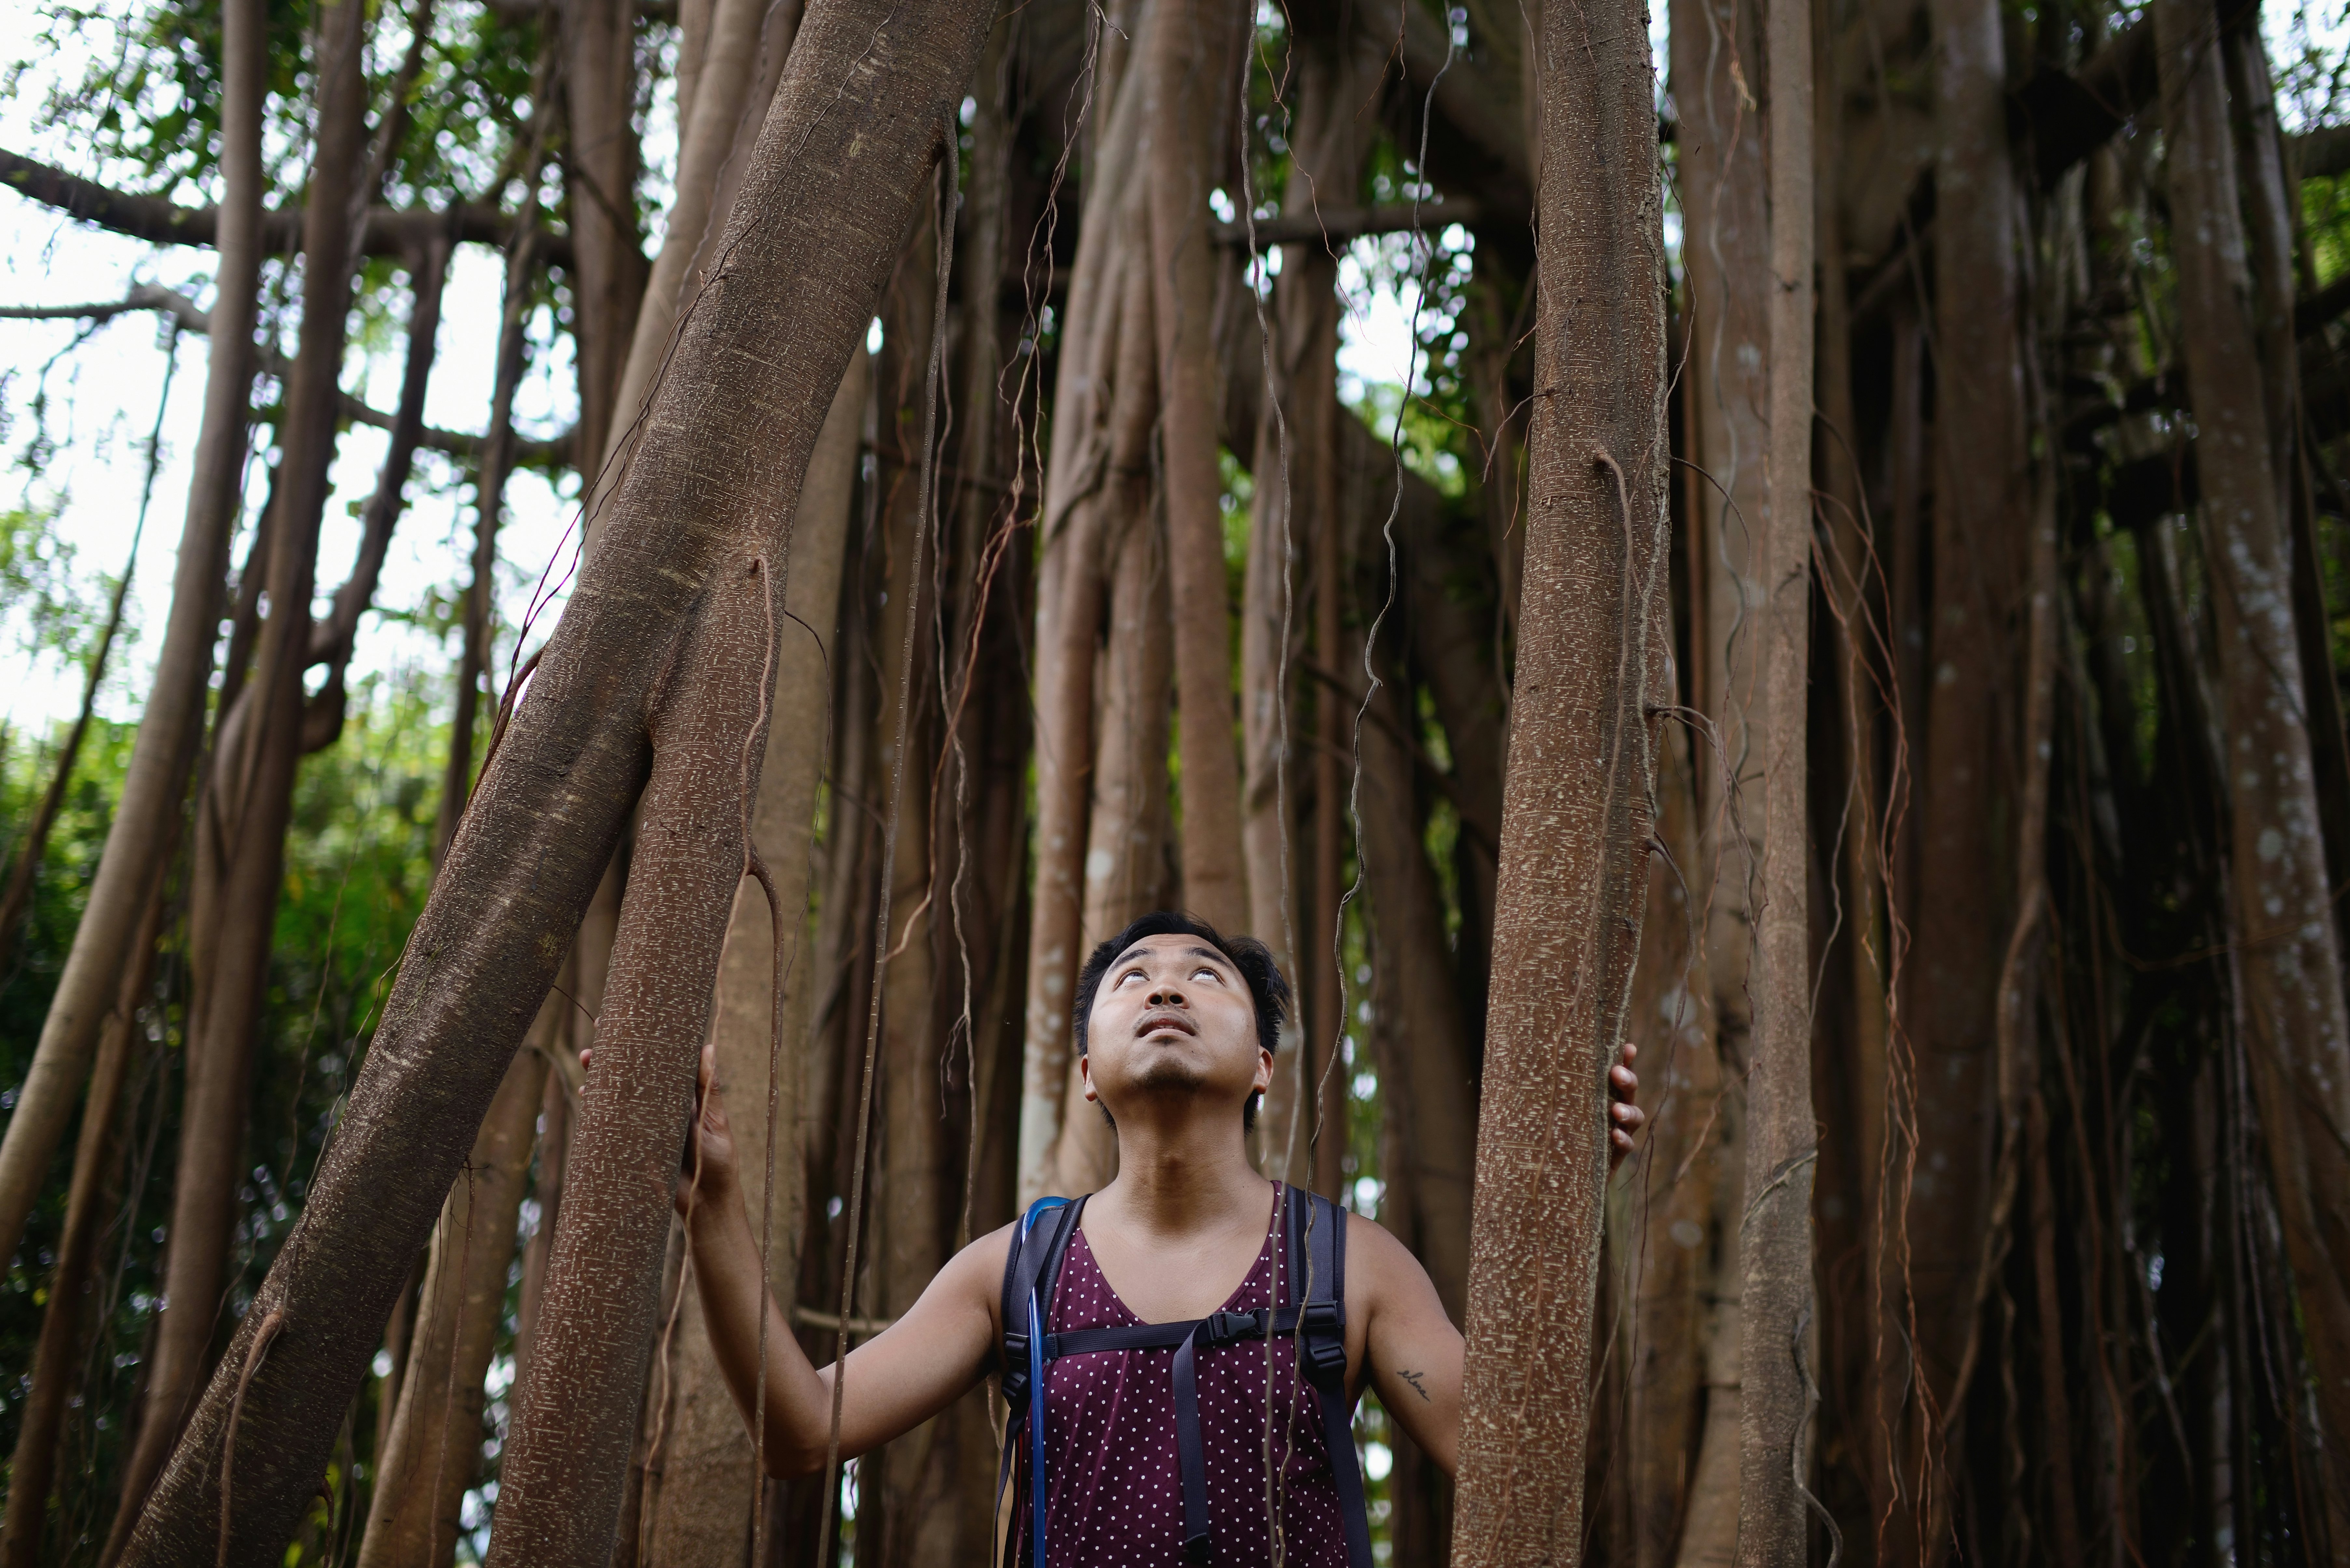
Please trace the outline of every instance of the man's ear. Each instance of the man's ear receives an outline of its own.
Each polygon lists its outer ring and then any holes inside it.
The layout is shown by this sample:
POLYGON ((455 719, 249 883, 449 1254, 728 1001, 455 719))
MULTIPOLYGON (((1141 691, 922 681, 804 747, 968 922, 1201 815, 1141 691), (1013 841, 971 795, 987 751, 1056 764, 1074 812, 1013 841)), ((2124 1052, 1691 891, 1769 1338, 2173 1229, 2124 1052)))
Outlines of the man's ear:
POLYGON ((1081 1054, 1077 1060, 1084 1096, 1087 1101, 1098 1103, 1099 1096, 1091 1081, 1089 1054, 1081 1054))
POLYGON ((1274 1078, 1274 1058, 1272 1051, 1260 1047, 1260 1059, 1253 1084, 1254 1091, 1260 1093, 1268 1092, 1274 1078))

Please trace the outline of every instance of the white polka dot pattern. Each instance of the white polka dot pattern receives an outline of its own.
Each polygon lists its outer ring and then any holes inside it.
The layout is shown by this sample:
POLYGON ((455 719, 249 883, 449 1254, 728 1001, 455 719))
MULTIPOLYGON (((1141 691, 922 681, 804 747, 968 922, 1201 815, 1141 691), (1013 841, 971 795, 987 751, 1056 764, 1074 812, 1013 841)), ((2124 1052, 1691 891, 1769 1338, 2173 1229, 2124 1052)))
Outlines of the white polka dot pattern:
MULTIPOLYGON (((1101 1351, 1068 1356, 1045 1364, 1047 1568, 1183 1568, 1181 1490, 1170 1350, 1101 1351)), ((1216 1568, 1252 1568, 1273 1562, 1265 1459, 1268 1342, 1254 1339, 1198 1353, 1197 1383, 1216 1568)), ((1285 1568, 1347 1568, 1342 1516, 1315 1396, 1298 1372, 1295 1343, 1283 1335, 1271 1342, 1274 1457, 1282 1479, 1279 1501, 1285 1568)), ((1048 1332, 1140 1324, 1102 1275, 1081 1228, 1069 1245, 1049 1312, 1048 1332)), ((1221 1310, 1251 1311, 1291 1302, 1288 1281, 1274 1301, 1280 1258, 1277 1188, 1274 1222, 1254 1266, 1221 1310)), ((1028 1558, 1026 1443, 1021 1443, 1017 1481, 1023 1562, 1028 1558)))

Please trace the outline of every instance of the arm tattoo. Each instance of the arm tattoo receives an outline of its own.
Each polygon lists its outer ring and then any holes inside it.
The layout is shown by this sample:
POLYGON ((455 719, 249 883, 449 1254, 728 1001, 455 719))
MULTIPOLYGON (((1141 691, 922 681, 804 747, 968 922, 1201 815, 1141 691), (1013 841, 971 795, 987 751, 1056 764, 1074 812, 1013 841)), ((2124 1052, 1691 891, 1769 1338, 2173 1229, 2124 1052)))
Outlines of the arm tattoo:
POLYGON ((1422 1382, 1426 1373, 1405 1370, 1398 1370, 1397 1376, 1409 1384, 1415 1392, 1419 1394, 1424 1402, 1430 1402, 1430 1397, 1422 1382))

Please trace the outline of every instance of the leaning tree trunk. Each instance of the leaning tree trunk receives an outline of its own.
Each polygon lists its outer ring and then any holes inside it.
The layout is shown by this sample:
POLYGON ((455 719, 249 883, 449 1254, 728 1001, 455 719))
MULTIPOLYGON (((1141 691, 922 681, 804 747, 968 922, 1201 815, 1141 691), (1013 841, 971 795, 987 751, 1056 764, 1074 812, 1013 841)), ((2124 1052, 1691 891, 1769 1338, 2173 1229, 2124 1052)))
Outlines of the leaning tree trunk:
POLYGON ((75 1107, 101 1025, 116 999, 120 973, 146 907, 148 886, 183 809, 191 768, 202 736, 231 539, 239 518, 262 240, 261 119, 265 80, 265 12, 257 0, 224 0, 220 137, 224 192, 214 231, 219 253, 204 407, 171 606, 151 688, 106 845, 26 1079, 0 1147, 0 1257, 12 1256, 75 1107))
MULTIPOLYGON (((768 1279, 788 1311, 795 1289, 805 1204, 803 1121, 818 1107, 805 1096, 812 992, 827 983, 806 948, 806 932, 817 786, 827 753, 818 742, 831 733, 831 662, 836 656, 841 568, 869 380, 869 361, 860 349, 853 358, 818 438, 795 511, 785 607, 798 623, 777 649, 774 713, 752 830, 758 852, 777 882, 779 903, 794 932, 785 943, 785 1013, 780 1042, 773 1036, 773 929, 761 889, 747 880, 739 887, 722 959, 712 1035, 719 1079, 732 1093, 733 1136, 754 1229, 766 1250, 768 1279)), ((735 1568, 750 1551, 762 1489, 751 1437, 712 1355, 695 1292, 681 1309, 672 1364, 677 1390, 667 1440, 667 1468, 649 1533, 650 1561, 678 1568, 735 1568)))
POLYGON ((502 1319, 518 1216, 549 1058, 562 1045, 565 1000, 550 992, 533 1027, 534 1039, 516 1054, 476 1137, 463 1174, 450 1189, 434 1238, 390 1441, 375 1457, 371 1501, 358 1559, 359 1568, 446 1568, 453 1560, 464 1492, 473 1485, 480 1464, 484 1380, 502 1319))
POLYGON ((1536 37, 1541 135, 1536 385, 1556 389, 1535 405, 1531 433, 1532 480, 1498 886, 1487 1066, 1478 1138, 1461 1452, 1453 1559, 1464 1566, 1579 1560, 1594 1301, 1607 1164, 1606 1073, 1622 1035, 1646 887, 1652 755, 1648 705, 1654 639, 1664 637, 1666 423, 1661 194, 1644 7, 1619 4, 1544 7, 1536 37))
POLYGON ((1154 352, 1149 282, 1134 261, 1133 188, 1141 122, 1141 93, 1127 92, 1097 104, 1094 117, 1107 123, 1087 187, 1059 356, 1049 463, 1044 483, 1036 621, 1035 853, 1024 1007, 1017 1200, 1024 1207, 1050 1191, 1073 1042, 1069 1012, 1083 956, 1084 872, 1094 731, 1094 653, 1107 599, 1103 564, 1104 485, 1108 483, 1121 396, 1147 431, 1158 410, 1155 378, 1145 394, 1122 373, 1127 363, 1150 367, 1154 352))
POLYGON ((1813 1116, 1807 812, 1815 234, 1814 206, 1811 0, 1769 0, 1771 261, 1769 326, 1770 395, 1769 507, 1764 532, 1761 666, 1772 721, 1763 753, 1764 826, 1754 1045, 1747 1080, 1746 1204, 1741 1220, 1742 1418, 1738 1561, 1742 1568, 1804 1568, 1808 1550, 1809 1419, 1816 1355, 1812 1201, 1818 1143, 1813 1116))
POLYGON ((76 1392, 88 1335, 97 1329, 98 1254, 108 1210, 113 1206, 125 1122, 130 1118, 122 1095, 147 1047, 140 1011, 148 997, 164 910, 168 852, 155 866, 146 914, 116 1004, 105 1022, 78 1138, 64 1225, 31 1371, 31 1387, 19 1410, 19 1435, 10 1467, 5 1528, 0 1528, 0 1568, 33 1568, 41 1562, 44 1529, 60 1459, 68 1401, 76 1392))
POLYGON ((1213 330, 1217 251, 1209 241, 1209 194, 1223 167, 1240 9, 1199 0, 1157 0, 1145 25, 1141 74, 1149 112, 1149 244, 1163 417, 1161 441, 1170 583, 1174 614, 1183 813, 1181 852, 1183 898, 1190 910, 1227 933, 1244 929, 1250 913, 1243 855, 1239 770, 1234 746, 1229 607, 1222 543, 1216 390, 1221 382, 1213 330))
POLYGON ((2350 1528, 2343 1501, 2350 1488, 2350 1033, 2306 728, 2302 721, 2300 658, 2293 621, 2290 549, 2265 423, 2261 369, 2246 305, 2245 246, 2213 8, 2197 0, 2158 0, 2155 12, 2169 154, 2169 186, 2184 351, 2199 433, 2196 444, 2221 682, 2220 725, 2229 753, 2230 912, 2244 1033, 2260 1119, 2330 1474, 2314 1478, 2335 1532, 2350 1528))
POLYGON ((503 1462, 495 1559, 602 1564, 611 1544, 675 1168, 715 967, 741 866, 740 790, 758 781, 757 688, 766 638, 764 560, 781 559, 775 520, 791 511, 829 398, 886 281, 915 195, 962 93, 989 16, 969 0, 871 5, 839 0, 807 19, 729 229, 739 240, 653 402, 651 435, 605 519, 606 545, 588 565, 438 876, 351 1099, 298 1224, 245 1316, 135 1535, 129 1559, 139 1565, 217 1556, 224 1521, 230 1563, 274 1562, 308 1500, 389 1309, 605 867, 647 773, 659 765, 634 879, 671 897, 626 923, 591 1085, 583 1096, 538 1348, 503 1462), (234 1489, 223 1487, 231 1403, 241 1410, 234 1489))
POLYGON ((308 660, 317 545, 340 414, 338 388, 351 289, 350 207, 365 154, 364 5, 339 0, 319 14, 316 149, 305 212, 304 306, 298 356, 290 378, 267 579, 272 612, 260 638, 254 678, 223 723, 195 831, 195 886, 190 916, 192 980, 186 1077, 164 1288, 136 1441, 124 1469, 121 1501, 101 1561, 117 1561, 205 1379, 223 1295, 250 1097, 252 1066, 283 869, 284 840, 303 742, 304 675, 308 660))

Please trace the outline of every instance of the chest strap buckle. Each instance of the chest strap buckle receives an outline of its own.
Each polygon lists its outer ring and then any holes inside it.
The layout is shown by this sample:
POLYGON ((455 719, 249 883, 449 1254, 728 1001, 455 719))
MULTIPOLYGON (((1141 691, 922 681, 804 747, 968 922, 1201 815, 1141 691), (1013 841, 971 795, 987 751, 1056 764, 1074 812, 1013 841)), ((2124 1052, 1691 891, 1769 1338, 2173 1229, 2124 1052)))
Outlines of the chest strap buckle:
POLYGON ((1262 1311, 1249 1312, 1218 1311, 1204 1321, 1200 1335, 1201 1342, 1211 1346, 1229 1345, 1248 1339, 1263 1337, 1265 1334, 1269 1314, 1262 1311))

